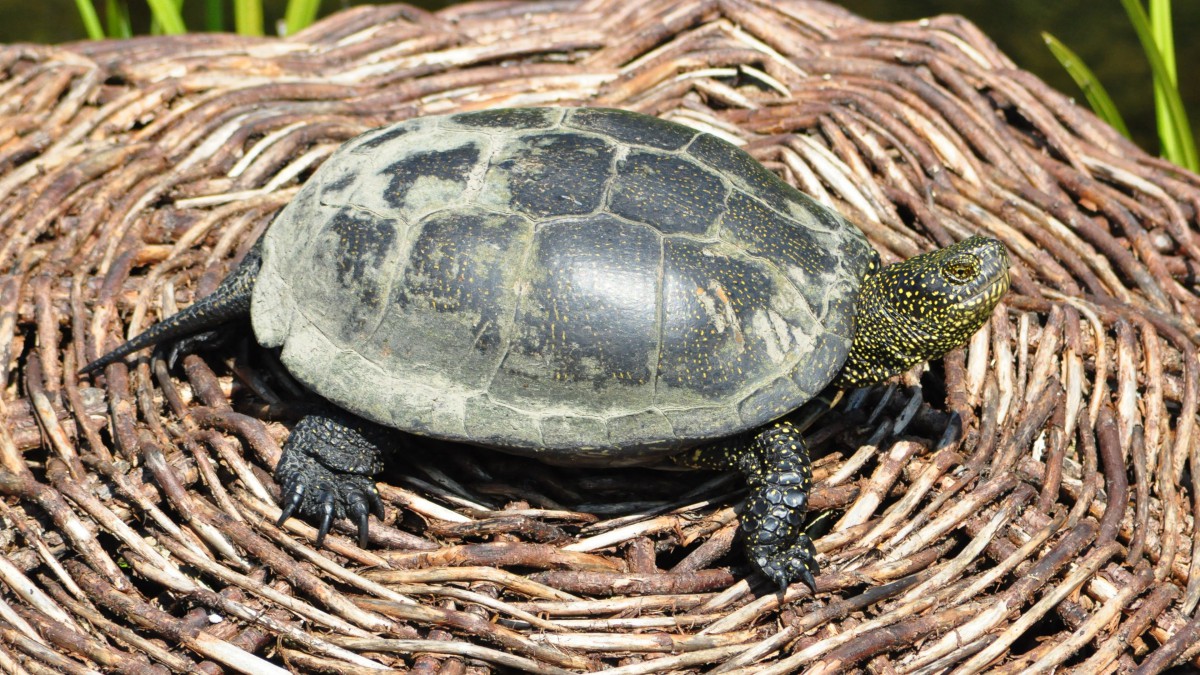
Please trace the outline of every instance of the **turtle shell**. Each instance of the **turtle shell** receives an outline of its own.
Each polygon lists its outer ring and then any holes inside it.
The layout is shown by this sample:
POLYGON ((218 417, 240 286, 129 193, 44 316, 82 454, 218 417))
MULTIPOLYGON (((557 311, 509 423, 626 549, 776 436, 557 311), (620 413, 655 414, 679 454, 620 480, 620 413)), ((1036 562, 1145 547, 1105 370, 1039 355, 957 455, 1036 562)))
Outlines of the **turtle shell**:
POLYGON ((613 465, 641 462, 699 442, 753 428, 793 410, 830 383, 851 347, 856 295, 874 253, 857 227, 784 182, 731 143, 688 127, 632 112, 591 108, 528 108, 494 110, 415 119, 360 135, 335 152, 268 229, 252 306, 253 329, 262 345, 282 348, 282 362, 297 379, 338 406, 379 423, 425 435, 497 447, 558 463, 613 465))

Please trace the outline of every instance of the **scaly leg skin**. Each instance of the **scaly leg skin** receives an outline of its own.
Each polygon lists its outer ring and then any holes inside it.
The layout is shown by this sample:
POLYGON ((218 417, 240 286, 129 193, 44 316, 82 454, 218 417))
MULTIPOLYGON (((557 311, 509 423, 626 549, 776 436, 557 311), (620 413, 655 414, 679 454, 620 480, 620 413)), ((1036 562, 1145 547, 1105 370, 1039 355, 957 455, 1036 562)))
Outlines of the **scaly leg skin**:
POLYGON ((252 330, 250 322, 244 320, 240 321, 234 320, 216 329, 206 331, 183 337, 158 347, 159 352, 166 361, 170 369, 174 369, 177 363, 181 361, 184 356, 195 353, 220 350, 226 347, 238 339, 250 334, 252 330))
POLYGON ((673 458, 676 463, 690 467, 722 470, 737 469, 745 475, 750 490, 740 524, 747 547, 747 557, 782 589, 799 579, 815 590, 814 575, 820 570, 815 560, 816 551, 803 526, 812 476, 811 464, 806 446, 798 429, 790 422, 777 422, 759 431, 681 454, 673 458))
POLYGON ((349 517, 357 523, 359 546, 366 547, 369 512, 373 510, 379 518, 383 517, 383 504, 373 477, 383 469, 382 452, 397 441, 395 432, 331 407, 302 418, 293 429, 283 448, 282 456, 275 470, 275 477, 282 489, 283 509, 277 525, 297 514, 318 525, 317 546, 321 546, 335 518, 349 517))

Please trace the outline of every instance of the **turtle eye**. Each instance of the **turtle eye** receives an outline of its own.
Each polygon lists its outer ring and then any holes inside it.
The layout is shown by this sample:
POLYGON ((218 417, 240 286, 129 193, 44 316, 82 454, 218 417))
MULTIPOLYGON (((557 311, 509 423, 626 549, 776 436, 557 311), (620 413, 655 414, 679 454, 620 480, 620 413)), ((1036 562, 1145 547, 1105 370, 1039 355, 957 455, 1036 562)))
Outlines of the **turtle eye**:
POLYGON ((979 273, 979 262, 975 257, 963 256, 950 261, 944 266, 944 273, 947 279, 953 283, 958 284, 965 284, 976 278, 979 273))

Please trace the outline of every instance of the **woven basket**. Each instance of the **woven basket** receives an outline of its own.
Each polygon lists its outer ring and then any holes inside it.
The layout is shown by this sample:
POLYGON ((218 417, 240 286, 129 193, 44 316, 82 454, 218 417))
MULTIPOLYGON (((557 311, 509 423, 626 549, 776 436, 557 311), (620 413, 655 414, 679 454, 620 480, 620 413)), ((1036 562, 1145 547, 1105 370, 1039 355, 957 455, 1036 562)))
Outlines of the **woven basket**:
POLYGON ((565 0, 461 5, 433 15, 402 5, 354 8, 286 40, 207 35, 0 49, 0 485, 0 671, 20 672, 364 672, 381 667, 426 672, 848 672, 1160 672, 1200 653, 1197 513, 1200 508, 1200 436, 1194 430, 1198 401, 1200 178, 1146 155, 1068 99, 1014 65, 972 25, 954 16, 903 24, 874 24, 818 2, 565 0), (413 441, 380 481, 388 512, 363 551, 343 522, 318 551, 312 527, 294 518, 277 529, 278 491, 269 474, 296 413, 294 392, 252 344, 184 358, 177 371, 145 353, 92 379, 76 376, 79 365, 213 288, 304 180, 343 141, 369 128, 415 116, 491 107, 554 104, 619 106, 679 121, 736 141, 784 178, 856 220, 888 261, 982 232, 1005 241, 1013 256, 1013 292, 967 347, 897 381, 799 410, 817 459, 813 511, 822 514, 818 593, 797 584, 781 595, 744 563, 735 530, 742 491, 731 476, 638 469, 562 470, 484 450, 413 441))

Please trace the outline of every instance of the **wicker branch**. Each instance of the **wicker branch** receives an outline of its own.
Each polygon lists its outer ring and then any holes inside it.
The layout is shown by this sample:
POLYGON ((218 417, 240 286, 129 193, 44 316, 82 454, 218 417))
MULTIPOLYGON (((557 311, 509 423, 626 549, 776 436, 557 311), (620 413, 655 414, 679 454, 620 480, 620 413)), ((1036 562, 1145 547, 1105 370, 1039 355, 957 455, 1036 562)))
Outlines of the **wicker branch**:
POLYGON ((1071 101, 1013 65, 975 26, 953 16, 897 25, 872 23, 812 0, 570 0, 532 4, 500 0, 428 13, 402 5, 353 8, 286 39, 201 35, 65 45, 0 47, 0 514, 0 668, 7 672, 386 671, 670 672, 1020 672, 1134 670, 1151 674, 1199 658, 1200 440, 1194 429, 1200 398, 1200 236, 1200 178, 1146 155, 1071 101), (151 322, 211 291, 302 183, 339 144, 367 128, 419 115, 490 107, 555 104, 611 105, 663 116, 737 142, 790 182, 855 219, 889 261, 980 232, 1002 239, 1014 255, 1013 292, 968 346, 889 385, 813 402, 797 413, 817 457, 812 510, 826 512, 817 595, 798 585, 780 595, 743 563, 735 525, 741 494, 728 477, 642 469, 564 470, 479 449, 415 441, 380 485, 388 510, 363 551, 345 522, 315 551, 312 528, 294 519, 276 528, 278 490, 269 474, 298 409, 295 384, 253 344, 185 359, 177 372, 150 354, 81 381, 76 368, 151 322))

